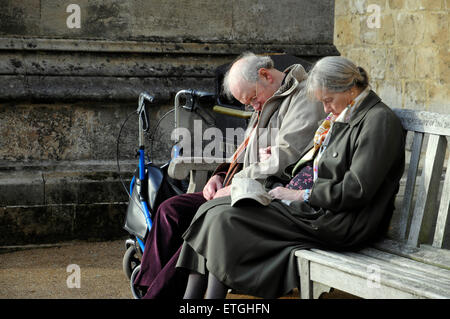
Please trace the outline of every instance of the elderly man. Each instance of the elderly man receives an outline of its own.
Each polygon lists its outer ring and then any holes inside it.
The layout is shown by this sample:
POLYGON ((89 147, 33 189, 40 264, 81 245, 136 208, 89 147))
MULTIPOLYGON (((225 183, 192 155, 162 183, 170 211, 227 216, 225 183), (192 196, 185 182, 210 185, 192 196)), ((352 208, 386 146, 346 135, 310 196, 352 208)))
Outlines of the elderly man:
POLYGON ((280 175, 284 167, 296 160, 312 138, 320 120, 326 116, 320 103, 309 101, 304 90, 307 75, 302 65, 293 65, 283 72, 275 69, 271 58, 267 56, 257 56, 252 53, 244 53, 231 66, 224 78, 224 92, 233 96, 243 104, 252 106, 255 111, 250 119, 243 143, 238 148, 228 163, 219 165, 201 192, 175 196, 161 203, 154 217, 153 225, 146 240, 146 248, 143 255, 140 272, 133 284, 147 291, 143 298, 183 297, 188 275, 175 267, 182 245, 182 235, 189 225, 198 208, 208 200, 229 195, 233 177, 238 176, 261 180, 271 175, 280 175), (261 149, 261 141, 266 141, 268 146, 261 149))

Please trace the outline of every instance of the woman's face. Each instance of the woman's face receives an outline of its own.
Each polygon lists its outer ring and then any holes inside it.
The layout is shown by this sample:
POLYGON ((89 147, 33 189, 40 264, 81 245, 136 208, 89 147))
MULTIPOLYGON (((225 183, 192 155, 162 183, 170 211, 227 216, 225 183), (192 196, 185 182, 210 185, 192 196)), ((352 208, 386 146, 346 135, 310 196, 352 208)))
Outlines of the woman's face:
POLYGON ((325 113, 333 113, 333 115, 338 116, 347 106, 352 101, 352 97, 351 90, 349 90, 342 92, 330 92, 326 90, 319 90, 315 91, 315 96, 323 105, 325 113))

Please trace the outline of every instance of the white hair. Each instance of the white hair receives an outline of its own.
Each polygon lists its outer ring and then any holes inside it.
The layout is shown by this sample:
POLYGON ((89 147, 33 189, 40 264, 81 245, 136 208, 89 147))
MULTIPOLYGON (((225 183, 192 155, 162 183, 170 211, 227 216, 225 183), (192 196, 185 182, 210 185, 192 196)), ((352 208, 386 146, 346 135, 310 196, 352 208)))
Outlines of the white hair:
POLYGON ((356 66, 353 62, 346 58, 339 56, 332 56, 328 57, 325 57, 319 60, 314 66, 309 73, 306 85, 308 96, 312 98, 317 90, 326 90, 332 92, 343 92, 348 90, 355 86, 362 88, 366 88, 369 84, 369 79, 366 71, 361 67, 356 66))
POLYGON ((231 93, 230 88, 231 81, 243 80, 249 83, 254 83, 258 81, 259 76, 258 71, 262 68, 270 69, 274 68, 274 63, 272 59, 268 56, 258 56, 251 52, 245 52, 239 56, 231 65, 224 77, 223 86, 224 92, 228 97, 232 97, 231 93), (238 69, 234 69, 233 66, 237 61, 242 61, 238 69), (240 77, 231 76, 230 73, 234 75, 238 75, 240 77), (230 72, 232 68, 234 72, 230 72))

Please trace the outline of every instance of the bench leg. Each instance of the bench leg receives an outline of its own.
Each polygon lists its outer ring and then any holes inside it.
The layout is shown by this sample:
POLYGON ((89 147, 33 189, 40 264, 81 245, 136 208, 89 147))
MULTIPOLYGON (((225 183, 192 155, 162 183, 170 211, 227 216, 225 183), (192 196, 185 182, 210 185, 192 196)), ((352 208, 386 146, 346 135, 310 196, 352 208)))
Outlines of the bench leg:
POLYGON ((298 268, 300 279, 300 299, 317 299, 324 293, 329 293, 332 288, 328 286, 311 280, 310 271, 310 262, 307 258, 297 257, 298 268))
POLYGON ((297 257, 300 280, 300 295, 301 299, 312 299, 313 297, 313 287, 312 282, 310 279, 310 261, 304 258, 298 257, 298 259, 297 257))

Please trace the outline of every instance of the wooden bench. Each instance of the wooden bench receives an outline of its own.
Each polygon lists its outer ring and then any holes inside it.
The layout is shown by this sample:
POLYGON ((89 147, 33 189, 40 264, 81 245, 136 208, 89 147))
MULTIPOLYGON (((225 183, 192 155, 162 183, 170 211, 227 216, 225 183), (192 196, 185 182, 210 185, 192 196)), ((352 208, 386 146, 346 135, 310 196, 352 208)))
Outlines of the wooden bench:
MULTIPOLYGON (((302 299, 318 298, 323 293, 335 288, 363 298, 450 298, 450 250, 442 247, 448 228, 448 221, 450 197, 450 174, 445 174, 444 164, 448 138, 450 134, 450 115, 417 111, 394 109, 404 127, 413 138, 409 166, 405 171, 406 183, 402 185, 396 200, 396 210, 392 219, 387 238, 357 252, 336 252, 317 249, 295 251, 300 279, 300 295, 302 299), (425 153, 422 149, 426 136, 429 140, 425 153), (421 154, 426 155, 421 161, 421 154), (420 170, 419 162, 423 164, 420 170)), ((450 167, 450 157, 447 161, 447 173, 450 167)))

